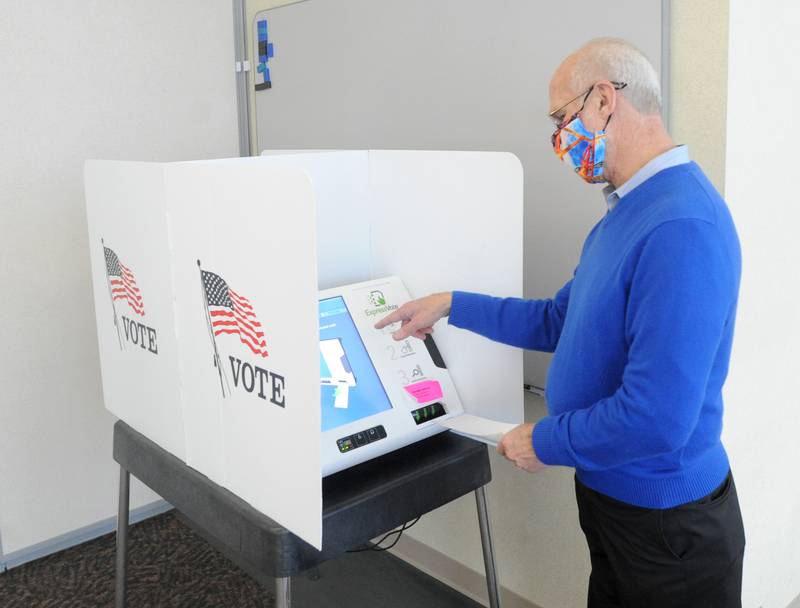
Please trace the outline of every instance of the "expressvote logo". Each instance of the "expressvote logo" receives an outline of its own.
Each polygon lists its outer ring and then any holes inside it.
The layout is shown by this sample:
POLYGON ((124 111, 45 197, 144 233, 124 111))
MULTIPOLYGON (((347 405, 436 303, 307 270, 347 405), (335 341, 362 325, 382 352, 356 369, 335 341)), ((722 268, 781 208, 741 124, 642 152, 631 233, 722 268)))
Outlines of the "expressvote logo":
POLYGON ((387 304, 385 296, 381 290, 371 290, 367 296, 367 300, 370 307, 365 310, 365 314, 368 316, 372 316, 392 311, 399 307, 395 304, 387 304))
POLYGON ((378 290, 372 290, 369 295, 368 298, 373 307, 378 307, 382 306, 386 304, 386 300, 384 295, 382 291, 378 290))
POLYGON ((144 301, 133 272, 129 267, 122 263, 115 251, 105 245, 104 241, 101 237, 104 254, 107 284, 111 300, 114 323, 118 336, 120 349, 123 349, 122 334, 124 330, 125 341, 155 355, 158 355, 157 340, 157 333, 155 329, 146 325, 142 322, 122 314, 117 315, 117 303, 124 303, 136 316, 145 317, 144 301), (122 332, 119 321, 120 316, 122 320, 122 332))
MULTIPOLYGON (((207 321, 214 353, 213 365, 217 368, 223 397, 231 394, 230 386, 220 358, 217 342, 218 337, 237 336, 239 344, 245 346, 251 355, 265 359, 269 356, 265 334, 250 300, 230 287, 220 275, 209 271, 203 270, 198 259, 207 321)), ((234 387, 278 406, 285 407, 285 377, 254 363, 229 354, 228 359, 234 387)))

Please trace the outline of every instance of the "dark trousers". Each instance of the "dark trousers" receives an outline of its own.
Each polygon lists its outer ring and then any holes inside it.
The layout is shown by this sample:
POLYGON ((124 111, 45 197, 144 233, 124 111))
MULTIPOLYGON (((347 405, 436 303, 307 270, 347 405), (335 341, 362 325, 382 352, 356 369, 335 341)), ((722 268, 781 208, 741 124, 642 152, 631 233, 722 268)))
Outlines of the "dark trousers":
POLYGON ((735 485, 730 473, 722 485, 703 499, 668 509, 647 509, 626 504, 597 492, 575 480, 579 519, 589 547, 592 569, 589 584, 587 608, 741 608, 742 563, 745 543, 744 530, 735 485))

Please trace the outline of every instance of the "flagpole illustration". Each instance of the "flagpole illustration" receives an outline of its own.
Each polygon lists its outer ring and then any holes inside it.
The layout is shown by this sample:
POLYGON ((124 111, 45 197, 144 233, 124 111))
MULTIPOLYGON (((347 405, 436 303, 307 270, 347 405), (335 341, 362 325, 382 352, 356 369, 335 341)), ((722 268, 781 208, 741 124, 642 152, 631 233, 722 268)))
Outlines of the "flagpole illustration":
POLYGON ((110 278, 108 274, 108 261, 106 255, 106 250, 102 236, 101 238, 101 244, 103 248, 103 258, 107 280, 107 286, 112 306, 114 323, 118 336, 119 344, 121 351, 123 348, 119 326, 119 325, 114 302, 113 295, 110 284, 110 278))
MULTIPOLYGON (((201 289, 203 294, 205 313, 208 328, 214 351, 214 364, 218 371, 223 398, 225 397, 225 384, 227 384, 227 378, 223 375, 221 363, 214 335, 212 323, 209 312, 208 297, 203 279, 201 264, 201 262, 198 258, 197 263, 200 273, 201 289)), ((230 387, 228 387, 228 394, 230 394, 230 387)))

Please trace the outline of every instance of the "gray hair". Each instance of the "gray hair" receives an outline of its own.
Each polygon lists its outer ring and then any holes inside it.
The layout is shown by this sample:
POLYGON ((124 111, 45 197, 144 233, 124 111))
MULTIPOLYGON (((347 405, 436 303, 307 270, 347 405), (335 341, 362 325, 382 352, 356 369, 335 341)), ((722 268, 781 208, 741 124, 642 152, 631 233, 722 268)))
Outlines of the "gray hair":
POLYGON ((577 58, 571 76, 571 84, 576 92, 584 91, 600 80, 626 83, 624 94, 637 111, 644 115, 652 115, 660 113, 662 100, 659 80, 655 70, 649 60, 637 47, 622 39, 606 37, 591 40, 578 51, 577 58))

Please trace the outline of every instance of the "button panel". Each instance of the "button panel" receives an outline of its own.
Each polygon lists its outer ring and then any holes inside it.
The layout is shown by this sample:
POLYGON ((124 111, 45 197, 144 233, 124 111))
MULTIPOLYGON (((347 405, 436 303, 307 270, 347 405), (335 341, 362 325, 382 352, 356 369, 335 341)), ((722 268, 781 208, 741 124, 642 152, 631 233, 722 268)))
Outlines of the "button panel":
POLYGON ((387 434, 383 426, 380 425, 361 432, 355 433, 350 436, 341 438, 337 440, 337 445, 340 452, 345 453, 357 448, 379 440, 385 438, 387 434))

